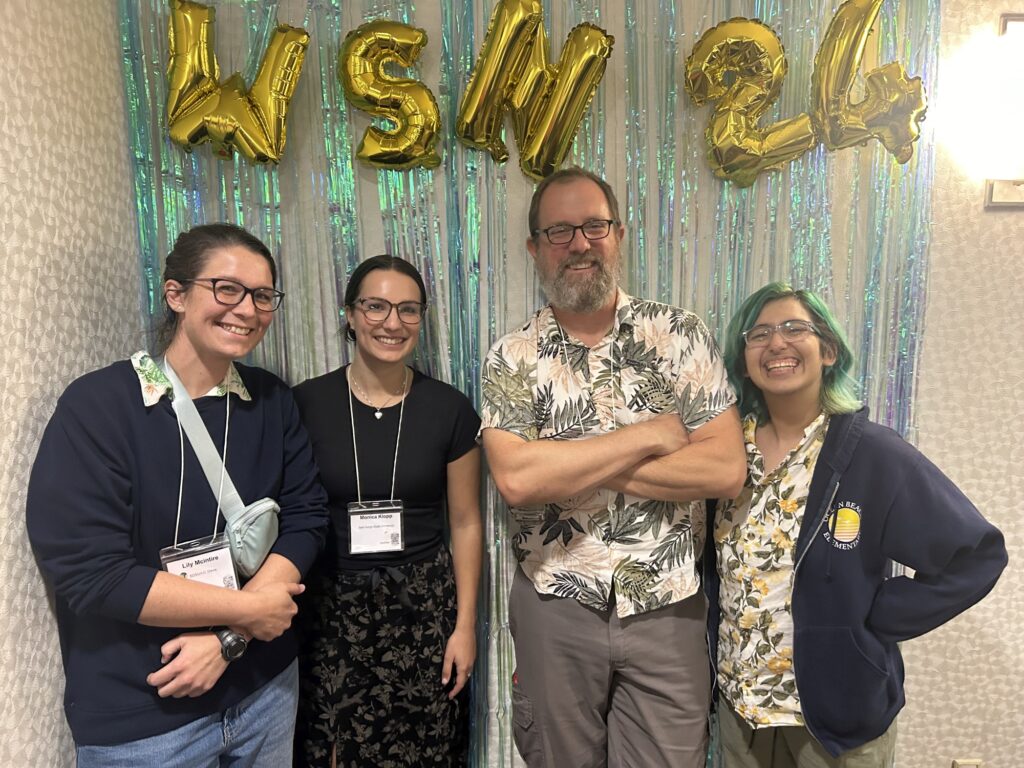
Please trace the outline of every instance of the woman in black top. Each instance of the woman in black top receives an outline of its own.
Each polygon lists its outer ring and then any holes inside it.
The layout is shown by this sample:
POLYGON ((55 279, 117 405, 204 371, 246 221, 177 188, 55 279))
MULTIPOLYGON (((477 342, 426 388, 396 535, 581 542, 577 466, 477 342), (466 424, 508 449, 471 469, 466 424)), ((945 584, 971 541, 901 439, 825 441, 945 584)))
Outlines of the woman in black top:
POLYGON ((294 391, 329 495, 331 526, 327 548, 301 613, 307 636, 304 645, 297 759, 301 764, 323 766, 452 766, 465 764, 468 741, 468 695, 463 695, 476 655, 475 626, 482 530, 479 507, 479 450, 475 441, 480 421, 468 399, 453 388, 405 366, 415 346, 426 307, 424 282, 414 266, 394 256, 377 256, 358 265, 345 292, 346 335, 355 345, 352 364, 299 385, 294 391), (446 521, 451 536, 451 555, 446 540, 446 521))

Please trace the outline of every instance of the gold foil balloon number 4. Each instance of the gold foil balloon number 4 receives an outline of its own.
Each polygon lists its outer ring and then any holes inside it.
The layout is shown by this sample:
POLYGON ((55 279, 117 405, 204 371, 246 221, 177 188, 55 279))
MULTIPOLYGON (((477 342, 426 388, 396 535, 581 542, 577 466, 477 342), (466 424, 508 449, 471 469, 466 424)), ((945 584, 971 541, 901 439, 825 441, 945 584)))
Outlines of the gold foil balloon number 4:
POLYGON ((812 85, 812 99, 824 143, 830 151, 864 143, 873 138, 878 139, 900 164, 908 162, 913 154, 913 143, 920 135, 919 124, 925 117, 926 101, 920 77, 909 79, 901 64, 892 62, 871 71, 865 77, 866 99, 856 104, 850 102, 850 90, 861 61, 869 34, 884 0, 847 0, 837 11, 816 56, 812 85))
POLYGON ((170 59, 168 73, 167 115, 170 139, 190 150, 197 144, 210 141, 219 155, 229 157, 235 148, 252 162, 280 162, 286 139, 285 121, 288 105, 297 85, 310 37, 304 30, 282 25, 277 27, 263 56, 258 73, 251 87, 247 90, 240 74, 235 73, 223 83, 219 82, 219 68, 214 50, 215 9, 201 4, 172 0, 169 28, 170 59))
POLYGON ((777 97, 787 70, 783 48, 777 35, 760 21, 742 18, 729 19, 704 33, 685 62, 685 88, 697 105, 716 102, 706 133, 713 174, 743 187, 751 185, 763 170, 777 170, 822 142, 832 151, 877 138, 900 164, 910 160, 926 106, 920 78, 908 79, 900 63, 893 62, 870 72, 865 78, 866 98, 857 104, 851 103, 850 90, 861 63, 867 38, 884 0, 846 0, 834 15, 816 57, 812 81, 813 114, 806 113, 762 127, 757 124, 777 97))

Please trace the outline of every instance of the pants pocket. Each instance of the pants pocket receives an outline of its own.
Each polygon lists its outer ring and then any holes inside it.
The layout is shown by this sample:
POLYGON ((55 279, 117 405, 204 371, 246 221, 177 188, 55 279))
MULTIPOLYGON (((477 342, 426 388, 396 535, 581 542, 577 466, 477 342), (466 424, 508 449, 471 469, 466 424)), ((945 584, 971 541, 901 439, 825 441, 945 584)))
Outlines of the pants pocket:
POLYGON ((518 751, 529 768, 546 768, 542 738, 538 724, 534 721, 533 706, 529 698, 518 689, 514 687, 512 691, 513 717, 514 722, 513 733, 515 743, 518 751))

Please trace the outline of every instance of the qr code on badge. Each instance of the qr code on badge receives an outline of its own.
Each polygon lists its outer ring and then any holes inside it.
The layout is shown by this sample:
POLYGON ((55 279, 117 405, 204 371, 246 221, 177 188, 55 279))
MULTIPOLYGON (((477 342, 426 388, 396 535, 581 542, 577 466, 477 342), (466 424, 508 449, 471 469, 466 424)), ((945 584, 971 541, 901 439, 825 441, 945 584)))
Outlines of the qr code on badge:
POLYGON ((223 577, 223 584, 225 588, 232 589, 237 589, 234 576, 227 575, 223 577))
POLYGON ((401 542, 401 534, 397 533, 391 533, 391 546, 399 546, 401 542))

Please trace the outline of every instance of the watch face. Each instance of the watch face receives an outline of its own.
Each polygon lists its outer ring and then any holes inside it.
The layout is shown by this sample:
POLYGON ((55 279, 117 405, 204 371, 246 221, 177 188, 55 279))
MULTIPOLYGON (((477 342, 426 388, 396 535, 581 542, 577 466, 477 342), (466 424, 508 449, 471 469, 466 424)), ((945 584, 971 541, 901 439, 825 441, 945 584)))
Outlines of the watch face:
POLYGON ((247 644, 243 637, 233 632, 227 631, 219 633, 222 646, 222 654, 225 660, 230 661, 236 660, 242 656, 246 650, 247 644))

